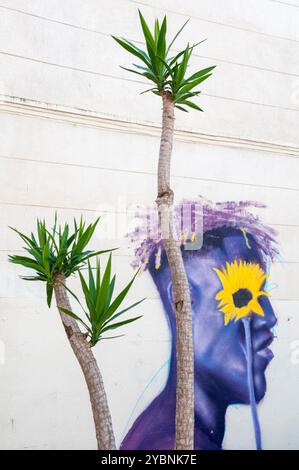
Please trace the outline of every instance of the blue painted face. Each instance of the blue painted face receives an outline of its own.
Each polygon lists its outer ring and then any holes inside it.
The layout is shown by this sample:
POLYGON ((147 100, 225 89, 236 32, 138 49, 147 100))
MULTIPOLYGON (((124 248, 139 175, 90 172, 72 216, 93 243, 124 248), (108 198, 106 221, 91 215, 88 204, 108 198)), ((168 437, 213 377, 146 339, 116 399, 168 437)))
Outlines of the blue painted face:
MULTIPOLYGON (((194 256, 186 261, 186 268, 190 286, 193 315, 195 364, 195 380, 199 382, 201 387, 205 387, 207 392, 215 398, 228 405, 234 403, 249 403, 249 398, 247 386, 247 365, 245 351, 245 337, 242 322, 231 322, 224 327, 224 315, 217 307, 218 303, 215 299, 216 294, 222 287, 218 277, 212 268, 221 268, 227 261, 232 262, 235 258, 259 263, 259 258, 244 245, 244 241, 240 236, 239 239, 226 239, 224 249, 214 248, 208 251, 205 255, 194 256)), ((269 299, 265 297, 260 297, 259 302, 265 313, 264 318, 256 315, 252 318, 252 333, 254 364, 254 378, 257 401, 261 400, 266 391, 265 370, 273 356, 268 347, 274 337, 271 330, 277 321, 269 299)))
MULTIPOLYGON (((218 308, 218 302, 214 297, 223 288, 214 267, 219 269, 227 263, 231 263, 236 259, 259 264, 264 269, 261 255, 254 239, 249 236, 245 239, 240 230, 224 228, 205 234, 203 250, 182 253, 190 287, 193 316, 195 368, 195 449, 217 449, 221 448, 225 425, 225 414, 228 406, 236 403, 249 404, 249 395, 247 379, 247 368, 244 327, 241 321, 232 321, 224 326, 224 315, 218 308)), ((122 444, 122 449, 172 449, 174 444, 176 372, 175 359, 175 319, 172 305, 171 282, 170 275, 165 256, 163 256, 161 268, 155 271, 154 262, 150 263, 149 268, 162 300, 172 334, 172 353, 168 380, 164 389, 143 412, 133 425, 122 444)), ((264 317, 254 315, 251 321, 253 354, 253 370, 256 400, 260 401, 264 396, 266 391, 265 371, 273 356, 268 347, 273 338, 272 329, 277 321, 269 299, 263 295, 258 299, 265 315, 264 317)))

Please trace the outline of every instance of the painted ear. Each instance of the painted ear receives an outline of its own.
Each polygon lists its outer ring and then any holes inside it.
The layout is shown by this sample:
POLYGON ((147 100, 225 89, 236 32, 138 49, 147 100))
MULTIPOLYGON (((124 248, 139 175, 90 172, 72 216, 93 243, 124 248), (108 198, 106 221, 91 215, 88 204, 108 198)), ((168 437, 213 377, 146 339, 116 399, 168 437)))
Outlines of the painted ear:
POLYGON ((168 300, 171 305, 173 304, 173 295, 172 286, 172 282, 170 281, 167 288, 167 294, 168 300))
POLYGON ((191 306, 193 306, 196 300, 196 291, 195 287, 191 281, 189 281, 190 296, 191 300, 191 306))
MULTIPOLYGON (((196 290, 194 285, 193 287, 193 283, 189 281, 189 285, 191 301, 191 305, 193 305, 195 303, 196 297, 196 290)), ((167 288, 167 293, 169 302, 172 306, 174 300, 173 298, 173 294, 172 283, 170 280, 168 287, 167 288)))

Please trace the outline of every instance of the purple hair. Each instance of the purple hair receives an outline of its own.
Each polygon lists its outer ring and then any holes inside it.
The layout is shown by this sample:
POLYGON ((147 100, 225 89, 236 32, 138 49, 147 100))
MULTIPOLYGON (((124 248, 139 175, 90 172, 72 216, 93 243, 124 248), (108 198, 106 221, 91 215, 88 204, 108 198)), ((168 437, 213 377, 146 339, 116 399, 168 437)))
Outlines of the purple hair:
MULTIPOLYGON (((207 232, 222 228, 233 228, 241 231, 248 244, 247 234, 253 237, 260 251, 265 259, 270 258, 273 262, 278 254, 278 248, 275 238, 277 234, 272 228, 261 223, 258 216, 248 211, 248 208, 264 208, 265 205, 257 202, 249 201, 231 201, 214 203, 200 196, 197 199, 191 200, 184 199, 174 207, 174 221, 179 240, 183 249, 187 240, 193 242, 197 235, 203 235, 207 232), (187 224, 183 222, 183 214, 187 209, 190 216, 187 224)), ((141 224, 127 235, 135 247, 135 258, 131 265, 135 268, 141 267, 142 271, 147 269, 150 258, 155 254, 156 264, 156 269, 160 268, 161 257, 163 253, 163 245, 161 237, 161 231, 159 226, 157 210, 135 214, 141 220, 141 224)))

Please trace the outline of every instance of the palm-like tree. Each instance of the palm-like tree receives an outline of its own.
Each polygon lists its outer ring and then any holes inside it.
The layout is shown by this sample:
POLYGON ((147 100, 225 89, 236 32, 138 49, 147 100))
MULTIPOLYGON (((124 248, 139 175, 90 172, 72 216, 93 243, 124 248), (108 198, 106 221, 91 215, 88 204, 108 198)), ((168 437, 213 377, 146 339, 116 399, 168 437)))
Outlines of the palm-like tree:
POLYGON ((131 42, 125 39, 112 36, 118 44, 142 62, 134 65, 134 69, 123 68, 133 73, 144 77, 153 83, 153 87, 143 93, 152 92, 162 98, 163 109, 162 118, 162 126, 157 177, 158 183, 156 204, 158 208, 162 234, 163 243, 167 256, 172 278, 173 294, 173 304, 176 317, 177 341, 176 349, 177 367, 176 414, 176 429, 175 448, 179 450, 193 449, 194 445, 194 363, 191 304, 188 282, 183 262, 180 245, 173 231, 173 218, 171 209, 173 205, 174 193, 170 185, 170 175, 174 128, 174 114, 175 108, 188 113, 188 108, 203 111, 200 107, 191 100, 201 93, 195 88, 210 76, 214 66, 206 68, 187 77, 187 71, 190 59, 194 49, 198 44, 191 45, 173 55, 171 49, 176 39, 186 25, 188 21, 184 24, 168 45, 166 40, 167 26, 166 15, 161 23, 156 19, 153 33, 139 10, 139 15, 146 46, 146 51, 141 49, 131 42))
POLYGON ((138 305, 142 300, 137 302, 122 310, 118 311, 135 279, 136 275, 118 295, 114 297, 114 290, 116 275, 111 276, 111 253, 102 277, 98 258, 95 275, 90 264, 90 259, 111 250, 99 251, 98 252, 85 249, 94 233, 98 220, 86 227, 82 219, 78 225, 74 220, 74 229, 71 234, 69 225, 65 224, 63 228, 57 226, 57 218, 52 229, 48 230, 45 221, 37 220, 37 235, 32 233, 28 236, 15 229, 13 229, 21 238, 25 244, 26 256, 13 255, 9 256, 9 261, 35 271, 34 276, 21 276, 26 281, 40 281, 46 283, 47 300, 48 306, 51 306, 52 296, 54 292, 59 313, 70 345, 79 363, 85 378, 89 393, 95 426, 98 449, 105 450, 112 450, 116 449, 113 427, 102 376, 92 349, 101 339, 105 339, 105 333, 137 320, 140 316, 120 321, 114 322, 132 308, 138 305), (75 273, 79 274, 81 286, 84 296, 86 307, 82 307, 84 314, 84 319, 72 311, 68 296, 68 292, 80 303, 78 298, 66 285, 66 279, 75 273), (87 266, 88 278, 86 282, 81 270, 87 266), (84 327, 82 332, 79 326, 79 322, 84 327))

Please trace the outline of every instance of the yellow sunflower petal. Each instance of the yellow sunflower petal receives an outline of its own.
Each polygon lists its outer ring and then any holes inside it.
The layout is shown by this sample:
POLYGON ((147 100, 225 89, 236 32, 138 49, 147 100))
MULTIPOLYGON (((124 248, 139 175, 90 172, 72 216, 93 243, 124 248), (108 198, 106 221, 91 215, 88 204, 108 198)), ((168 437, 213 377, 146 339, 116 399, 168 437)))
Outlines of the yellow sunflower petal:
POLYGON ((214 268, 222 284, 222 289, 216 294, 215 298, 219 301, 218 305, 218 309, 224 313, 224 324, 227 325, 229 321, 233 320, 237 321, 253 313, 264 317, 264 312, 258 301, 259 296, 270 296, 267 292, 260 290, 268 276, 258 263, 253 263, 235 259, 232 263, 226 262, 226 265, 219 269, 214 268), (246 303, 246 294, 244 299, 244 293, 240 292, 239 300, 237 301, 233 295, 242 289, 247 289, 252 295, 251 301, 248 298, 248 303, 240 308, 236 302, 236 306, 234 300, 240 303, 240 300, 246 303))
POLYGON ((252 312, 256 313, 257 315, 264 316, 264 312, 262 308, 257 300, 251 300, 249 304, 250 305, 248 305, 252 312))
POLYGON ((235 306, 232 304, 228 304, 224 306, 219 309, 224 313, 229 313, 234 314, 236 310, 235 306))
POLYGON ((268 277, 269 276, 265 274, 261 276, 260 276, 256 279, 255 286, 256 289, 259 290, 261 288, 265 281, 268 277))
POLYGON ((250 308, 249 310, 248 306, 246 306, 241 308, 240 308, 236 314, 235 321, 239 321, 238 320, 247 316, 250 314, 250 308))
POLYGON ((222 290, 218 292, 215 297, 217 301, 218 300, 219 300, 223 298, 225 294, 225 290, 222 290))
POLYGON ((216 268, 214 268, 214 270, 217 274, 222 284, 223 288, 225 288, 227 284, 227 278, 224 273, 224 272, 221 271, 216 268))
POLYGON ((271 297, 270 296, 270 294, 264 291, 259 291, 258 293, 258 297, 261 296, 271 297))

